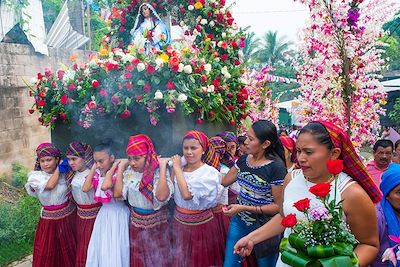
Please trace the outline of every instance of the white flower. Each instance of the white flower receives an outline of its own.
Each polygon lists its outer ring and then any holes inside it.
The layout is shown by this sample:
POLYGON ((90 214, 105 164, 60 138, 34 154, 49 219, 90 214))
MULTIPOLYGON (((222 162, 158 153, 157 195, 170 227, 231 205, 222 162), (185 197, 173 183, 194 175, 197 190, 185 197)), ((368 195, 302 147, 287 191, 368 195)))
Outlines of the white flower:
POLYGON ((220 62, 220 58, 218 57, 216 58, 215 59, 216 62, 220 62))
POLYGON ((200 24, 205 25, 209 22, 205 19, 201 19, 200 24))
POLYGON ((77 86, 77 91, 80 91, 82 88, 82 86, 80 85, 77 86))
POLYGON ((215 86, 213 85, 209 85, 207 89, 207 92, 211 93, 215 91, 215 86))
POLYGON ((241 83, 245 85, 249 84, 247 83, 249 82, 245 79, 241 77, 239 80, 240 82, 241 83))
POLYGON ((209 23, 210 26, 213 27, 215 26, 215 23, 212 19, 209 23))
POLYGON ((64 82, 68 82, 70 80, 74 80, 75 75, 75 71, 71 70, 67 70, 64 74, 63 79, 64 82))
POLYGON ((210 3, 215 3, 215 0, 209 0, 210 3))
POLYGON ((226 72, 224 75, 225 78, 227 79, 231 78, 231 76, 229 72, 226 72))
POLYGON ((238 53, 239 60, 242 60, 244 55, 242 50, 239 50, 238 53))
POLYGON ((155 95, 154 99, 157 100, 163 99, 163 95, 161 91, 159 90, 158 89, 155 93, 155 95))
POLYGON ((189 11, 191 11, 195 8, 194 7, 193 5, 189 5, 188 8, 189 11))
POLYGON ((212 68, 211 64, 208 63, 204 65, 204 70, 207 72, 205 73, 209 73, 210 72, 212 68))
POLYGON ((145 70, 145 64, 143 63, 138 63, 137 68, 138 72, 140 72, 144 70, 145 70))
POLYGON ((224 7, 220 9, 220 13, 224 14, 226 11, 226 9, 224 7))
POLYGON ((226 74, 228 71, 227 67, 225 66, 221 68, 221 72, 222 74, 226 74))
POLYGON ((196 36, 200 33, 196 30, 198 29, 194 29, 193 31, 193 35, 196 36))
POLYGON ((131 62, 134 58, 131 54, 127 53, 123 53, 123 57, 122 55, 121 60, 124 64, 125 63, 131 62))
POLYGON ((192 69, 191 65, 186 65, 183 67, 183 71, 188 74, 192 73, 192 69))
POLYGON ((207 93, 208 90, 207 87, 203 87, 205 86, 201 87, 203 93, 207 93))
POLYGON ((163 61, 165 60, 161 58, 157 58, 155 62, 156 62, 156 64, 158 67, 162 67, 163 66, 165 61, 163 61))
POLYGON ((184 68, 184 64, 183 63, 179 63, 178 68, 178 72, 182 72, 184 68))
POLYGON ((177 101, 182 103, 186 101, 187 100, 187 96, 185 94, 181 93, 182 94, 179 94, 177 101))
POLYGON ((223 43, 224 42, 220 41, 217 43, 218 47, 221 47, 223 43))
POLYGON ((185 22, 183 21, 181 21, 180 24, 181 27, 184 27, 185 26, 185 22))

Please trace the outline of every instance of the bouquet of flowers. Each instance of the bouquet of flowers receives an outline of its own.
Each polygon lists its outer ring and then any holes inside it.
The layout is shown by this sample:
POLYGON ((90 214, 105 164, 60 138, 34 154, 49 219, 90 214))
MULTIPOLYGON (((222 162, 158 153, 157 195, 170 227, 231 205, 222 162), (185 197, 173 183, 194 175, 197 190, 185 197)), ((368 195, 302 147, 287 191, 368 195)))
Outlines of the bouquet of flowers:
POLYGON ((310 187, 309 191, 319 199, 322 205, 311 208, 309 198, 302 199, 294 203, 294 207, 305 215, 305 219, 297 220, 296 215, 292 214, 287 215, 281 222, 283 226, 292 228, 292 233, 281 241, 280 248, 282 254, 281 258, 283 262, 291 266, 322 266, 326 267, 339 266, 358 266, 358 261, 353 251, 358 242, 355 237, 351 232, 348 226, 343 220, 343 214, 342 201, 336 203, 337 176, 343 169, 343 162, 340 160, 331 160, 327 163, 329 171, 335 180, 335 187, 333 200, 329 201, 329 196, 331 192, 330 183, 320 183, 314 186, 310 187))

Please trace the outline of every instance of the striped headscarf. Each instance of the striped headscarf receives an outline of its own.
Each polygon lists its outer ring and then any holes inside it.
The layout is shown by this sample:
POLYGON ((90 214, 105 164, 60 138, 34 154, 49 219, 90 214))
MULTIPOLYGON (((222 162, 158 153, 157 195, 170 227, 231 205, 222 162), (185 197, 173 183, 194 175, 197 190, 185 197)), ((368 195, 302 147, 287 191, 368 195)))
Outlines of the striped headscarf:
POLYGON ((376 185, 371 177, 362 161, 359 157, 354 148, 347 134, 341 129, 335 125, 329 122, 325 121, 315 121, 316 123, 320 123, 326 128, 335 147, 341 149, 341 153, 340 157, 343 161, 344 167, 343 171, 359 183, 368 194, 374 203, 376 203, 380 201, 382 197, 382 193, 376 185))
MULTIPOLYGON (((395 212, 391 204, 386 198, 394 188, 400 184, 400 164, 391 163, 388 169, 383 173, 382 177, 382 181, 380 185, 380 188, 383 194, 383 197, 380 204, 384 213, 388 228, 388 234, 398 237, 400 236, 400 226, 395 212)), ((392 240, 390 240, 391 247, 397 244, 392 240)))
POLYGON ((143 175, 139 186, 139 190, 152 204, 154 199, 153 191, 153 187, 154 173, 159 165, 158 157, 155 151, 154 146, 150 138, 147 135, 141 134, 140 135, 130 136, 126 150, 126 154, 129 155, 146 156, 146 162, 144 168, 143 175))
MULTIPOLYGON (((66 156, 76 156, 81 158, 84 159, 85 164, 86 168, 90 169, 93 165, 94 163, 93 154, 93 150, 91 146, 87 144, 84 144, 78 141, 74 141, 70 143, 66 149, 66 156)), ((74 176, 76 172, 72 170, 70 170, 66 175, 66 182, 68 186, 68 190, 69 192, 72 188, 71 187, 71 183, 74 176)))
POLYGON ((200 131, 193 130, 188 132, 184 135, 184 139, 191 138, 198 140, 202 147, 205 154, 204 161, 207 165, 217 168, 219 164, 219 163, 215 149, 211 143, 210 143, 208 138, 204 133, 200 131))
MULTIPOLYGON (((225 132, 218 133, 217 136, 220 136, 226 143, 230 142, 234 142, 238 147, 238 140, 236 136, 233 132, 227 131, 223 131, 225 132)), ((221 160, 222 163, 226 165, 230 168, 234 166, 235 162, 235 156, 237 155, 231 155, 227 150, 222 157, 221 160)))
POLYGON ((297 161, 297 154, 296 149, 295 151, 296 145, 294 139, 288 136, 282 136, 280 137, 279 137, 281 142, 284 147, 290 151, 291 155, 291 162, 296 163, 297 161))
POLYGON ((216 156, 218 163, 217 169, 219 172, 221 168, 220 161, 222 157, 226 152, 226 144, 224 140, 220 137, 218 136, 214 136, 216 137, 211 137, 209 140, 212 146, 214 147, 216 156))
POLYGON ((40 158, 47 156, 56 157, 60 158, 61 156, 61 151, 50 143, 46 142, 39 145, 36 150, 37 159, 36 160, 34 169, 35 171, 39 171, 41 170, 40 163, 40 158))
POLYGON ((87 144, 84 144, 78 141, 74 141, 70 143, 66 149, 66 156, 76 156, 84 159, 86 167, 90 169, 92 166, 94 162, 93 155, 93 150, 91 146, 87 144))

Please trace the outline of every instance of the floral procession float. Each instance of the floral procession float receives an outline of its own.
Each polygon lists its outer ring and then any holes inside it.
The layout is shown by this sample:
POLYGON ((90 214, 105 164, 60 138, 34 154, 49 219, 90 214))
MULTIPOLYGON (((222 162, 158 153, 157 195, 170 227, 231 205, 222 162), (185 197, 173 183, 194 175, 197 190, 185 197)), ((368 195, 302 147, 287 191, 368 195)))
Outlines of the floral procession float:
POLYGON ((380 128, 379 116, 386 112, 383 107, 386 103, 386 94, 379 80, 382 76, 386 61, 383 48, 385 46, 382 27, 384 23, 392 18, 398 8, 391 0, 346 0, 342 1, 326 0, 311 1, 307 0, 298 0, 309 7, 310 19, 307 26, 303 32, 300 45, 300 53, 303 60, 297 69, 301 95, 299 101, 302 105, 302 115, 307 121, 311 121, 320 119, 330 121, 340 126, 347 131, 357 149, 364 143, 372 144, 376 141, 380 128))
POLYGON ((161 153, 171 153, 172 144, 179 141, 184 131, 195 128, 214 132, 216 123, 233 128, 247 116, 249 93, 241 78, 244 71, 241 48, 244 48, 244 31, 238 28, 230 11, 224 0, 156 0, 152 1, 120 0, 112 9, 109 25, 109 33, 102 39, 102 47, 98 53, 91 54, 87 62, 78 64, 72 56, 73 65, 69 67, 64 65, 58 70, 45 69, 43 73, 38 73, 30 92, 35 101, 29 113, 38 112, 41 125, 52 127, 52 140, 62 146, 71 139, 79 137, 84 141, 92 142, 101 138, 118 136, 120 140, 126 140, 129 135, 139 132, 152 135, 161 153), (171 16, 173 24, 179 25, 183 33, 181 40, 170 40, 170 32, 162 20, 167 15, 171 16), (142 9, 148 10, 152 21, 147 26, 141 17, 146 15, 142 9))

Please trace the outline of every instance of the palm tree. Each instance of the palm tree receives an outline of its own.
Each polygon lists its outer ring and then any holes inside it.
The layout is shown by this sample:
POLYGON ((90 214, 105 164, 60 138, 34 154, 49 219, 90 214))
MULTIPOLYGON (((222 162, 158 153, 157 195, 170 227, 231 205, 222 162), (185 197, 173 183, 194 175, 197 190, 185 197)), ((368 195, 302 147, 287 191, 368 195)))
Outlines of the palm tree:
POLYGON ((250 32, 246 34, 245 45, 243 49, 243 61, 247 64, 257 63, 258 59, 255 55, 259 49, 260 47, 260 38, 256 37, 254 32, 250 32))
POLYGON ((277 31, 273 32, 274 31, 269 31, 264 34, 262 41, 262 46, 258 52, 257 51, 257 56, 260 62, 267 64, 272 67, 276 66, 276 64, 281 62, 285 62, 285 53, 289 51, 289 49, 293 42, 285 42, 286 37, 285 36, 278 38, 277 31))

